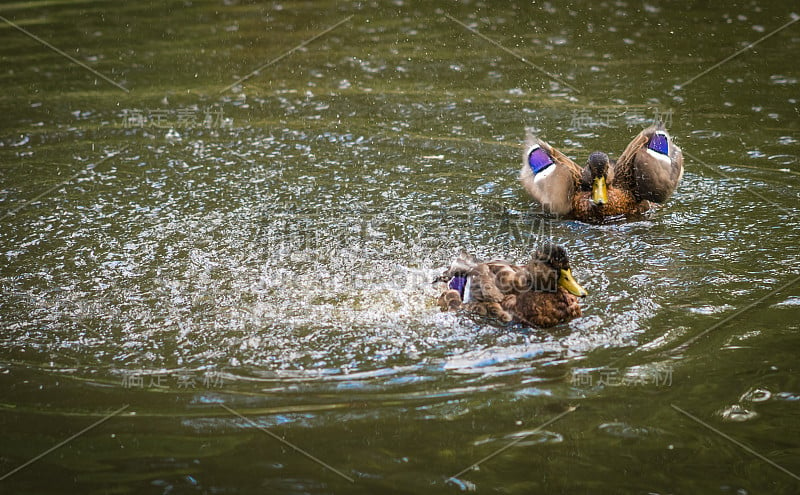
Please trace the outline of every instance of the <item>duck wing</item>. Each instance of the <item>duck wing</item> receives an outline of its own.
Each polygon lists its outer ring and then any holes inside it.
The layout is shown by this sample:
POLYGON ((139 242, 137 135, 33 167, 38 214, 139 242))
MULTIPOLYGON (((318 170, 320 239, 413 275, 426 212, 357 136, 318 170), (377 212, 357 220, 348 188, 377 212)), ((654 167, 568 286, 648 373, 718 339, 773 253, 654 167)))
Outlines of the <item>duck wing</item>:
POLYGON ((441 275, 434 279, 434 283, 439 282, 448 282, 456 276, 460 276, 464 277, 472 274, 477 266, 481 263, 479 259, 473 255, 462 251, 447 270, 441 275))
POLYGON ((475 269, 470 277, 471 287, 470 297, 478 302, 485 302, 498 303, 502 302, 505 296, 503 292, 498 286, 497 279, 487 263, 481 263, 475 269))
POLYGON ((683 174, 683 157, 681 149, 674 143, 663 125, 659 123, 645 129, 634 138, 625 149, 613 167, 615 175, 613 185, 618 188, 626 189, 632 192, 637 201, 647 200, 663 204, 671 195, 680 181, 683 174))
POLYGON ((495 283, 498 289, 506 296, 519 294, 522 291, 527 290, 528 282, 527 274, 524 266, 518 266, 502 260, 495 260, 485 263, 495 278, 495 283))
POLYGON ((573 197, 579 185, 582 171, 580 167, 565 155, 542 140, 532 134, 528 133, 526 139, 520 176, 520 180, 528 193, 541 204, 545 211, 559 215, 567 215, 572 211, 573 197))
POLYGON ((433 282, 447 282, 449 289, 457 291, 464 304, 471 301, 480 302, 499 302, 503 300, 504 296, 503 292, 498 288, 496 278, 489 264, 483 263, 473 255, 462 252, 445 272, 436 278, 433 282))

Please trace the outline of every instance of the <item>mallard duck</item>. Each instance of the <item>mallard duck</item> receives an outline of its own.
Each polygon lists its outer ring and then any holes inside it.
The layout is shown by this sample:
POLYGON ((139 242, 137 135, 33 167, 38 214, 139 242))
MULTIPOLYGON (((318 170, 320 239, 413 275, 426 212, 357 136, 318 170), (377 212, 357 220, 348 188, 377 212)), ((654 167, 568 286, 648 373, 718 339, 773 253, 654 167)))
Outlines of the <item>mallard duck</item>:
POLYGON ((588 294, 575 280, 572 275, 567 254, 563 247, 555 245, 546 245, 534 253, 527 264, 521 266, 498 260, 483 262, 471 255, 464 253, 455 260, 449 269, 433 282, 447 282, 447 289, 440 295, 438 302, 443 312, 462 309, 475 314, 496 319, 504 323, 514 322, 537 327, 549 327, 572 319, 581 315, 578 298, 588 294))
POLYGON ((655 203, 665 203, 677 186, 683 176, 683 157, 681 149, 675 145, 663 125, 659 123, 643 130, 627 146, 616 162, 609 159, 608 155, 602 152, 590 153, 586 166, 582 169, 565 155, 542 140, 531 134, 527 136, 520 179, 525 189, 547 212, 588 222, 599 223, 610 217, 633 216, 647 212, 655 203))

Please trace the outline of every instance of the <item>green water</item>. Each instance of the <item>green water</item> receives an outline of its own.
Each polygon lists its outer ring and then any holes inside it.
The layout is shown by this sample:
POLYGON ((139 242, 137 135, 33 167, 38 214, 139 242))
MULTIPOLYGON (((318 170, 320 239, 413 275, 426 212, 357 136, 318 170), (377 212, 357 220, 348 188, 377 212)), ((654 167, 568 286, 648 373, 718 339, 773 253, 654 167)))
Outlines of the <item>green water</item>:
POLYGON ((0 20, 0 217, 0 493, 407 493, 788 494, 800 492, 800 331, 799 154, 800 24, 794 2, 668 2, 420 3, 243 2, 233 1, 166 2, 32 1, 0 4, 0 15, 62 53, 0 20), (520 145, 527 126, 581 163, 596 149, 617 156, 632 137, 656 118, 663 118, 687 157, 684 180, 667 206, 646 221, 594 226, 542 216, 517 182, 520 145), (544 237, 567 247, 577 280, 589 291, 581 318, 550 330, 491 327, 438 311, 432 280, 462 248, 483 256, 522 261, 544 237))

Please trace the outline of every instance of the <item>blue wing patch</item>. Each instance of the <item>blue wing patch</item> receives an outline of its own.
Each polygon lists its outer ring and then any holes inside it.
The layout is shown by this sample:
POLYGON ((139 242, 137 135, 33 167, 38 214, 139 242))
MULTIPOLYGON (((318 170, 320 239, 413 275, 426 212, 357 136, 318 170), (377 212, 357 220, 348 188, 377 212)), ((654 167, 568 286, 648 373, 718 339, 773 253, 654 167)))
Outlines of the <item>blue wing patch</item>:
POLYGON ((669 152, 669 145, 667 135, 660 131, 656 131, 658 132, 654 133, 647 145, 647 148, 651 150, 660 154, 668 156, 669 152))
POLYGON ((467 276, 454 276, 450 281, 448 285, 449 288, 457 291, 462 299, 463 301, 467 282, 467 276))
POLYGON ((539 173, 554 164, 552 159, 540 146, 535 146, 530 150, 528 157, 528 162, 530 167, 534 174, 539 173))

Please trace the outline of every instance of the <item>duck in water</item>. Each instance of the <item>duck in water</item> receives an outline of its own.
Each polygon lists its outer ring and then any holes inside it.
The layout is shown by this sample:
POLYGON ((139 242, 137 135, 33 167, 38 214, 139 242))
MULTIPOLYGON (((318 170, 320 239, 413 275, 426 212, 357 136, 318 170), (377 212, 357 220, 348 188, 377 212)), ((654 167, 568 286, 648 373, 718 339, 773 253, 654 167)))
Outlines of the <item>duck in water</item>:
POLYGON ((513 322, 536 327, 550 327, 582 315, 578 298, 588 295, 586 291, 577 283, 572 275, 568 257, 565 249, 557 245, 545 245, 534 253, 527 265, 514 265, 505 261, 482 262, 473 256, 465 253, 458 257, 447 271, 437 278, 434 282, 447 282, 447 288, 438 299, 442 311, 459 310, 496 319, 503 323, 513 322))
POLYGON ((630 142, 616 162, 611 160, 605 152, 595 152, 590 154, 585 167, 581 168, 565 155, 542 140, 530 134, 527 138, 520 179, 526 191, 543 206, 546 212, 591 223, 602 223, 609 219, 637 216, 647 212, 657 204, 664 204, 676 188, 683 175, 683 157, 681 149, 675 145, 663 125, 659 123, 645 129, 630 142))

